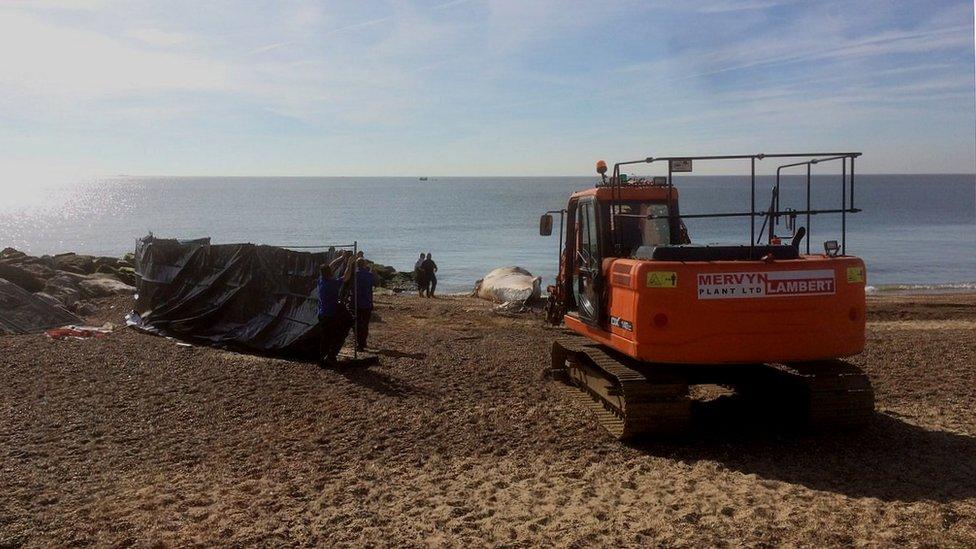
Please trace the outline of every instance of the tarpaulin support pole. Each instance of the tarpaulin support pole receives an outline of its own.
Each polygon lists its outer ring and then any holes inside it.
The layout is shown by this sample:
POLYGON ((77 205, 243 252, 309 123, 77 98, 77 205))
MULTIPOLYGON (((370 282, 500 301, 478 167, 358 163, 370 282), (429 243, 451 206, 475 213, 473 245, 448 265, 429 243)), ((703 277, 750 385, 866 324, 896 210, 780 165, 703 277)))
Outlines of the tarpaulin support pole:
POLYGON ((358 301, 358 241, 353 241, 353 255, 351 268, 353 269, 353 301, 354 309, 353 316, 354 324, 353 328, 354 338, 354 342, 353 346, 354 352, 354 361, 358 360, 358 332, 359 328, 358 323, 358 313, 359 315, 358 301))

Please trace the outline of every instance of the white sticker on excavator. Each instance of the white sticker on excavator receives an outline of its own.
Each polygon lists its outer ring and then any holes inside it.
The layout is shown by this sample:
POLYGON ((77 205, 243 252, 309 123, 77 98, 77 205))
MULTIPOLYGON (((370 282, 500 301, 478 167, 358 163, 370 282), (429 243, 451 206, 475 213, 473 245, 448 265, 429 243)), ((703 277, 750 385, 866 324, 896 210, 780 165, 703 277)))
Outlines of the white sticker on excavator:
POLYGON ((818 295, 829 295, 835 293, 835 279, 833 270, 819 270, 717 273, 701 273, 697 275, 699 299, 720 299, 818 295))

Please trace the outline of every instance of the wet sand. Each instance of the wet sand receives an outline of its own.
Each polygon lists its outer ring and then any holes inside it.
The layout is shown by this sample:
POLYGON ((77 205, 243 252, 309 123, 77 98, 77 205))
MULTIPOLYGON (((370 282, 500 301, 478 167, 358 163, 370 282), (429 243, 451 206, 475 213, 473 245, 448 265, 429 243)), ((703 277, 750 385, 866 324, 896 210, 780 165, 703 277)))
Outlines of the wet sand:
MULTIPOLYGON (((537 315, 509 318, 493 315, 488 304, 468 298, 379 297, 371 343, 382 353, 379 367, 326 370, 307 364, 194 347, 120 328, 105 339, 57 342, 38 335, 0 338, 0 546, 249 544, 496 545, 768 545, 976 545, 976 295, 870 297, 868 347, 855 361, 867 370, 875 386, 878 412, 863 432, 813 435, 765 422, 761 416, 739 414, 726 402, 718 413, 704 413, 687 439, 621 444, 610 439, 587 413, 539 374, 548 361, 549 330, 537 315)), ((112 297, 90 321, 120 323, 129 301, 112 297)))

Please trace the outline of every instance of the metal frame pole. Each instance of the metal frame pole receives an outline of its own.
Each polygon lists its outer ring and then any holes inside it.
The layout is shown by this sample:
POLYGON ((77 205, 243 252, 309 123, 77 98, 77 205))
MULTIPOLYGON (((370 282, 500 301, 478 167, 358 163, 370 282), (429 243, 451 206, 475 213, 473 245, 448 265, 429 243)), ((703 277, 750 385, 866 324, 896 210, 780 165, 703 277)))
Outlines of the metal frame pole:
POLYGON ((845 157, 842 161, 842 209, 841 213, 842 219, 842 231, 841 254, 842 256, 846 256, 846 220, 847 198, 847 193, 846 184, 847 178, 846 174, 847 162, 845 157))
POLYGON ((564 223, 564 217, 567 210, 560 210, 560 221, 559 236, 557 244, 557 277, 558 275, 559 267, 561 263, 562 256, 564 223))
POLYGON ((811 208, 811 164, 807 163, 806 192, 806 207, 807 211, 806 218, 806 252, 808 256, 810 254, 811 226, 810 228, 811 220, 811 216, 810 212, 811 208))
POLYGON ((558 236, 557 249, 557 266, 561 261, 561 257, 563 246, 564 219, 567 212, 564 208, 560 210, 550 210, 544 213, 548 215, 559 213, 560 217, 560 224, 558 236))
POLYGON ((353 241, 353 252, 351 268, 353 269, 352 273, 353 283, 353 303, 354 307, 353 316, 354 324, 353 328, 354 338, 354 343, 353 347, 354 351, 354 360, 358 360, 358 310, 358 265, 358 241, 353 241))
POLYGON ((750 259, 754 255, 755 239, 755 227, 754 223, 755 219, 755 160, 754 156, 750 158, 751 162, 751 193, 750 228, 750 259))
POLYGON ((668 193, 667 197, 668 209, 669 241, 670 239, 669 245, 675 242, 676 235, 675 226, 678 219, 674 217, 673 182, 673 174, 671 161, 668 161, 668 193))
POLYGON ((610 220, 609 218, 610 228, 610 248, 615 251, 617 247, 616 212, 616 208, 618 196, 619 174, 619 165, 615 165, 613 174, 610 180, 610 193, 611 195, 609 207, 610 220))
POLYGON ((771 245, 779 220, 779 202, 780 174, 778 169, 777 172, 776 183, 771 200, 771 209, 769 223, 769 228, 767 240, 767 244, 771 245))

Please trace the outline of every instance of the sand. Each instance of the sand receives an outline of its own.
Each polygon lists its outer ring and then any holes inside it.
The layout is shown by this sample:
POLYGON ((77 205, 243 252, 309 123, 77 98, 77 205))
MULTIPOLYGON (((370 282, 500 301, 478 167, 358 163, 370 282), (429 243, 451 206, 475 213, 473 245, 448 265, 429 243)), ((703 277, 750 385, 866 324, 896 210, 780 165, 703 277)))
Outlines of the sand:
MULTIPOLYGON (((538 316, 507 318, 491 314, 488 304, 468 298, 379 297, 372 342, 382 353, 381 366, 325 371, 313 365, 192 347, 122 328, 98 341, 54 341, 38 335, 0 338, 0 546, 249 544, 278 545, 710 545, 976 545, 976 295, 871 298, 868 349, 855 360, 866 368, 876 388, 878 413, 863 432, 813 435, 778 426, 726 406, 721 413, 704 414, 688 438, 623 445, 609 438, 586 412, 538 374, 546 364, 549 332, 538 316)), ((91 322, 120 321, 129 303, 121 298, 105 300, 91 322)))

